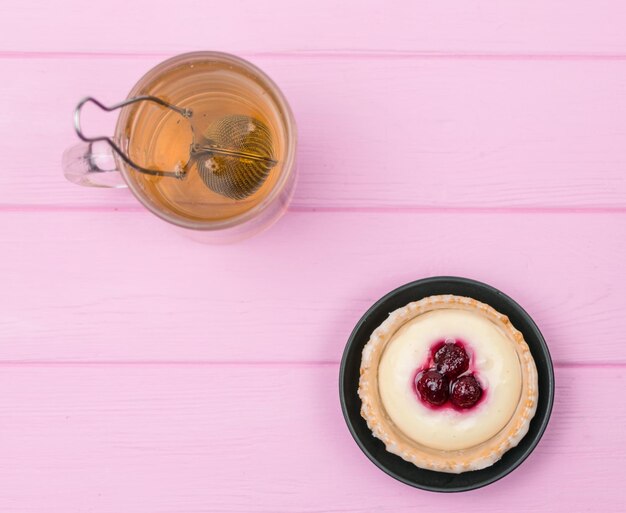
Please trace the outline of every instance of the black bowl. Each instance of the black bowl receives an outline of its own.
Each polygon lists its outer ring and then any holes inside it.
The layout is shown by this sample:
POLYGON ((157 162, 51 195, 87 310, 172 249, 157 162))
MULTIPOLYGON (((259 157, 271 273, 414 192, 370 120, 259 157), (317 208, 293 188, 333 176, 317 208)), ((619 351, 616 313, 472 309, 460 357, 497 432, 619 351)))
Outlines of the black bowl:
POLYGON ((372 462, 387 474, 408 485, 430 491, 445 492, 459 492, 479 488, 497 481, 518 467, 536 447, 547 426, 553 405, 555 380, 551 358, 543 336, 529 315, 511 298, 491 286, 469 279, 454 277, 433 277, 406 284, 389 293, 374 304, 359 321, 351 334, 343 354, 340 370, 340 398, 344 417, 353 437, 361 449, 372 462), (507 451, 501 459, 493 465, 484 469, 457 474, 445 473, 421 469, 397 456, 386 451, 383 443, 373 436, 360 414, 361 401, 357 393, 362 350, 374 329, 386 319, 389 313, 412 302, 430 295, 449 294, 471 297, 487 304, 509 317, 513 325, 523 334, 534 358, 538 372, 539 399, 536 414, 531 422, 529 431, 518 446, 507 451))

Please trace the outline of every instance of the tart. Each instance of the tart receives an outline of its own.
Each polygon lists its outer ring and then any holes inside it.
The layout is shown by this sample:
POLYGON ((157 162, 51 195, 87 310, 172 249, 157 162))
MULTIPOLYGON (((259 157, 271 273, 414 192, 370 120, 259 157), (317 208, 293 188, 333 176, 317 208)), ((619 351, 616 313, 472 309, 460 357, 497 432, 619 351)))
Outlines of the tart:
POLYGON ((536 412, 538 397, 537 369, 527 344, 522 335, 505 316, 488 305, 471 298, 451 295, 439 295, 425 298, 395 310, 372 334, 362 353, 358 394, 362 402, 361 413, 373 435, 382 441, 388 451, 421 468, 442 472, 458 473, 486 468, 500 459, 506 451, 517 445, 528 431, 530 422, 536 412))

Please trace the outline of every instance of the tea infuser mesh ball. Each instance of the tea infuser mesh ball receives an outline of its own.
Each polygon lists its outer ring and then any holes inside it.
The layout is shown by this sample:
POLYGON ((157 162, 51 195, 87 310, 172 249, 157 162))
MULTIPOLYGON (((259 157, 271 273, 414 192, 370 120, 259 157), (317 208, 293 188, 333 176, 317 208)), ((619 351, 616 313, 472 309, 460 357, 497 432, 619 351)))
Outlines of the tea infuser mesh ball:
POLYGON ((256 192, 263 184, 276 162, 273 157, 272 138, 269 128, 259 120, 245 115, 231 115, 222 118, 212 123, 204 135, 208 143, 202 147, 206 154, 196 157, 198 171, 204 183, 212 190, 224 196, 238 200, 246 198, 256 192), (218 152, 210 153, 214 147, 231 149, 232 154, 226 154, 218 152))
POLYGON ((150 175, 184 179, 188 174, 191 167, 195 163, 204 184, 210 189, 220 195, 237 200, 245 199, 258 190, 267 178, 271 170, 277 163, 273 156, 272 139, 269 128, 262 122, 249 116, 239 115, 231 115, 220 118, 213 122, 202 137, 201 142, 197 142, 194 125, 191 121, 193 110, 179 107, 157 97, 145 95, 129 99, 109 107, 90 97, 85 98, 78 103, 74 115, 75 130, 80 138, 86 142, 106 141, 124 162, 138 171, 150 175), (146 168, 135 163, 111 138, 105 136, 89 138, 83 134, 80 123, 80 112, 85 103, 91 102, 106 111, 115 110, 140 101, 149 101, 174 111, 189 121, 194 138, 190 150, 190 156, 187 163, 174 170, 163 170, 146 168))

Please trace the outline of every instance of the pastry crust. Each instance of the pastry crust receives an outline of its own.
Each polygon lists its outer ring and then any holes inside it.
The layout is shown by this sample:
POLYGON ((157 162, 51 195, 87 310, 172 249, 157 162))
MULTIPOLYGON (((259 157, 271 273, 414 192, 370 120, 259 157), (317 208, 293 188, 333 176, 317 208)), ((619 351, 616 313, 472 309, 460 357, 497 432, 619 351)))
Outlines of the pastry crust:
POLYGON ((363 349, 358 392, 362 402, 361 413, 372 433, 384 443, 387 451, 397 455, 421 468, 442 472, 457 473, 485 468, 499 460, 506 451, 518 444, 528 431, 530 422, 536 412, 538 397, 538 380, 536 366, 523 335, 512 325, 508 318, 488 305, 471 298, 451 295, 439 295, 426 298, 409 304, 390 313, 389 317, 374 331, 363 349), (447 451, 435 449, 422 445, 408 437, 393 423, 382 404, 378 383, 378 370, 380 359, 388 343, 399 328, 412 319, 425 313, 439 309, 461 309, 477 312, 498 326, 513 343, 518 355, 522 373, 522 391, 518 405, 509 422, 492 438, 476 446, 460 450, 447 451))

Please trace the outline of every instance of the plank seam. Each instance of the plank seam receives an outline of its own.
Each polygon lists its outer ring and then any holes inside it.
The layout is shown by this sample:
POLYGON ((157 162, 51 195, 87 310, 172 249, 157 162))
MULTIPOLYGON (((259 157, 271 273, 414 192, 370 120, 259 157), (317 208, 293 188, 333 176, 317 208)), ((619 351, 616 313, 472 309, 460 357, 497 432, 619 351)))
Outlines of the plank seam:
MULTIPOLYGON (((241 50, 234 52, 241 55, 256 58, 346 58, 355 59, 442 60, 490 60, 519 61, 626 61, 626 54, 616 53, 495 53, 483 52, 431 52, 409 51, 379 50, 361 50, 340 49, 336 50, 308 50, 274 51, 262 52, 241 50)), ((22 51, 0 50, 0 59, 65 59, 98 58, 106 59, 117 58, 133 59, 138 58, 166 58, 181 52, 137 52, 71 51, 22 51)))
MULTIPOLYGON (((110 366, 182 366, 206 367, 215 366, 221 366, 225 367, 236 366, 260 367, 264 366, 271 367, 338 367, 341 362, 332 360, 317 360, 305 361, 291 360, 287 361, 273 360, 244 360, 240 361, 234 360, 113 360, 0 360, 0 366, 43 366, 47 367, 110 366)), ((558 369, 582 369, 586 368, 595 369, 626 369, 626 361, 624 362, 554 362, 554 367, 558 369)))
MULTIPOLYGON (((582 207, 566 206, 544 207, 447 207, 426 206, 422 207, 401 206, 341 207, 305 206, 293 205, 288 208, 288 212, 297 213, 352 213, 375 214, 436 214, 440 213, 455 214, 600 214, 626 214, 626 207, 582 207)), ((0 205, 0 212, 18 212, 31 213, 44 212, 48 213, 61 212, 112 212, 142 213, 147 210, 140 205, 109 206, 103 205, 38 205, 34 204, 16 205, 0 205)))

